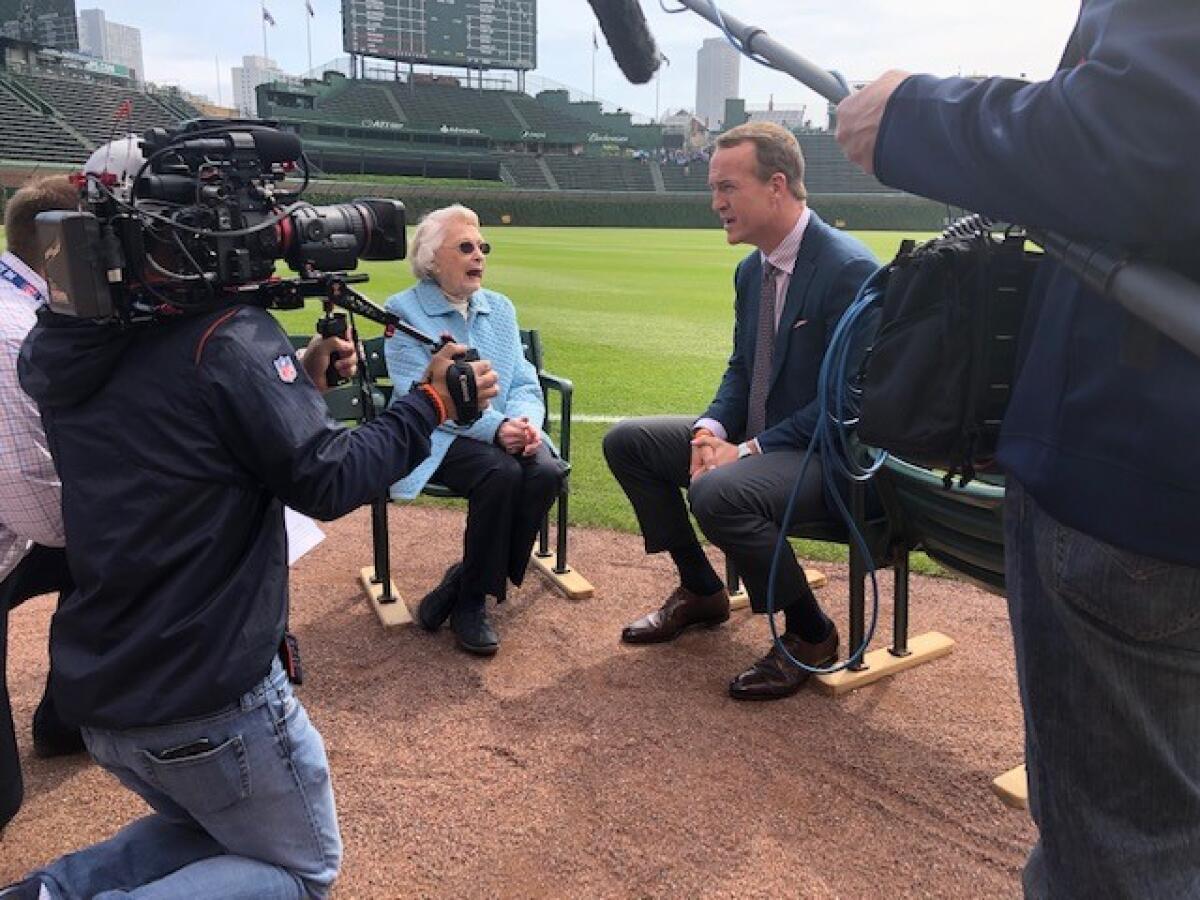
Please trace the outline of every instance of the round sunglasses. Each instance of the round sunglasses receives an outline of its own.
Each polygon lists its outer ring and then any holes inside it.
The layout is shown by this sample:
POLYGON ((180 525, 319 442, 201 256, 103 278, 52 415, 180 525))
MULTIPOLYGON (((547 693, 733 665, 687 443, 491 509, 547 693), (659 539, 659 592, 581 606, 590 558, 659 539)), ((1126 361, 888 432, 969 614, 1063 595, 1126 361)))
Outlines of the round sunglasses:
POLYGON ((463 255, 469 255, 473 253, 477 246, 481 254, 485 256, 489 255, 492 249, 490 243, 485 241, 481 242, 477 245, 470 241, 463 241, 457 247, 463 255))

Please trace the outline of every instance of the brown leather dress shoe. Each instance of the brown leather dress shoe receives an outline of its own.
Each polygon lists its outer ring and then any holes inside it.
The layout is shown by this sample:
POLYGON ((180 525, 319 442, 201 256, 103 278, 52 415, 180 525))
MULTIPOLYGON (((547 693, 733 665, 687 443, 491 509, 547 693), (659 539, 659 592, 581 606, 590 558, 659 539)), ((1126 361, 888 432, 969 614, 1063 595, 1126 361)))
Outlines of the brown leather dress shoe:
POLYGON ((730 611, 728 592, 723 588, 710 595, 699 595, 679 586, 667 599, 661 608, 625 626, 621 636, 623 641, 638 644, 663 642, 673 640, 688 628, 693 626, 712 627, 719 625, 728 619, 730 611))
MULTIPOLYGON (((777 645, 773 644, 769 653, 750 668, 737 676, 730 682, 729 691, 732 698, 739 700, 772 700, 794 695, 805 683, 812 674, 797 667, 785 657, 777 645)), ((808 643, 791 634, 785 633, 780 636, 782 643, 795 659, 813 667, 827 666, 836 660, 839 640, 836 626, 831 626, 829 635, 822 642, 815 644, 808 643)))

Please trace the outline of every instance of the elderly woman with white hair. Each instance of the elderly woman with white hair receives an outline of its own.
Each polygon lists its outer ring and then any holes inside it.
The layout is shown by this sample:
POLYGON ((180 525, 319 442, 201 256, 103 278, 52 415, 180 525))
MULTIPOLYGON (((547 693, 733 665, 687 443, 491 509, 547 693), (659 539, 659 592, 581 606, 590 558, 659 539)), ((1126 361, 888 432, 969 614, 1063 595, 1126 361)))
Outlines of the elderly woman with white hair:
MULTIPOLYGON (((546 414, 535 368, 525 359, 513 303, 505 296, 481 287, 490 246, 481 235, 478 215, 464 206, 455 205, 429 212, 418 224, 411 242, 410 264, 419 283, 387 300, 387 309, 428 334, 450 334, 456 342, 476 348, 497 373, 499 392, 480 420, 466 428, 447 421, 433 434, 431 456, 391 489, 394 499, 413 499, 430 480, 469 498, 462 559, 449 567, 440 583, 422 599, 415 615, 426 630, 435 631, 449 618, 459 646, 472 654, 493 655, 500 642, 486 611, 486 596, 503 601, 508 583, 521 584, 538 527, 560 489, 563 472, 541 429, 546 414)), ((399 334, 387 341, 384 353, 392 383, 402 387, 421 377, 429 364, 430 350, 399 334)))

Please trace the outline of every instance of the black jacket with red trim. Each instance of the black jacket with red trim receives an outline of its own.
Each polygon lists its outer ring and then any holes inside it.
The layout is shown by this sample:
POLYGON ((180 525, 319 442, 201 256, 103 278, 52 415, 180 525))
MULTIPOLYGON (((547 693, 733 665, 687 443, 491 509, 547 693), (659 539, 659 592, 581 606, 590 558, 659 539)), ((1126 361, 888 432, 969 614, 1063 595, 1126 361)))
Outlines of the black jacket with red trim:
POLYGON ((77 587, 63 602, 53 620, 51 636, 55 699, 64 718, 89 726, 120 729, 168 723, 200 716, 227 706, 266 675, 279 646, 287 617, 288 571, 283 505, 323 520, 339 517, 377 496, 425 457, 438 419, 432 403, 420 393, 404 398, 371 423, 350 431, 329 421, 323 400, 295 358, 291 345, 275 320, 261 308, 239 307, 222 312, 127 332, 43 312, 21 351, 20 374, 23 387, 40 405, 49 444, 63 484, 63 511, 70 565, 77 587))

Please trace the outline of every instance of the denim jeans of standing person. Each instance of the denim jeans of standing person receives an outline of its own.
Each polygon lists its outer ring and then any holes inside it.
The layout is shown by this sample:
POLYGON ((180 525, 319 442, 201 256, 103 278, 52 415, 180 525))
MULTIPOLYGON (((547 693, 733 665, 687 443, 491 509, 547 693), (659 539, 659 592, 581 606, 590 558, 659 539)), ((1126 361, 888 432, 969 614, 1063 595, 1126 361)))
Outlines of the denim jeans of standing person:
POLYGON ((1027 898, 1062 900, 1077 898, 1200 898, 1200 570, 1123 551, 1059 523, 1038 506, 1020 485, 1009 479, 1005 509, 1007 585, 1020 691, 1024 707, 1030 808, 1041 833, 1025 868, 1024 885, 1027 898))
POLYGON ((93 757, 156 810, 104 842, 66 856, 35 873, 57 899, 134 897, 161 900, 212 898, 268 900, 326 896, 338 872, 342 850, 324 745, 276 660, 269 675, 236 704, 214 715, 170 725, 117 732, 84 728, 84 738, 93 757), (175 759, 161 759, 164 753, 199 741, 212 749, 175 759))

